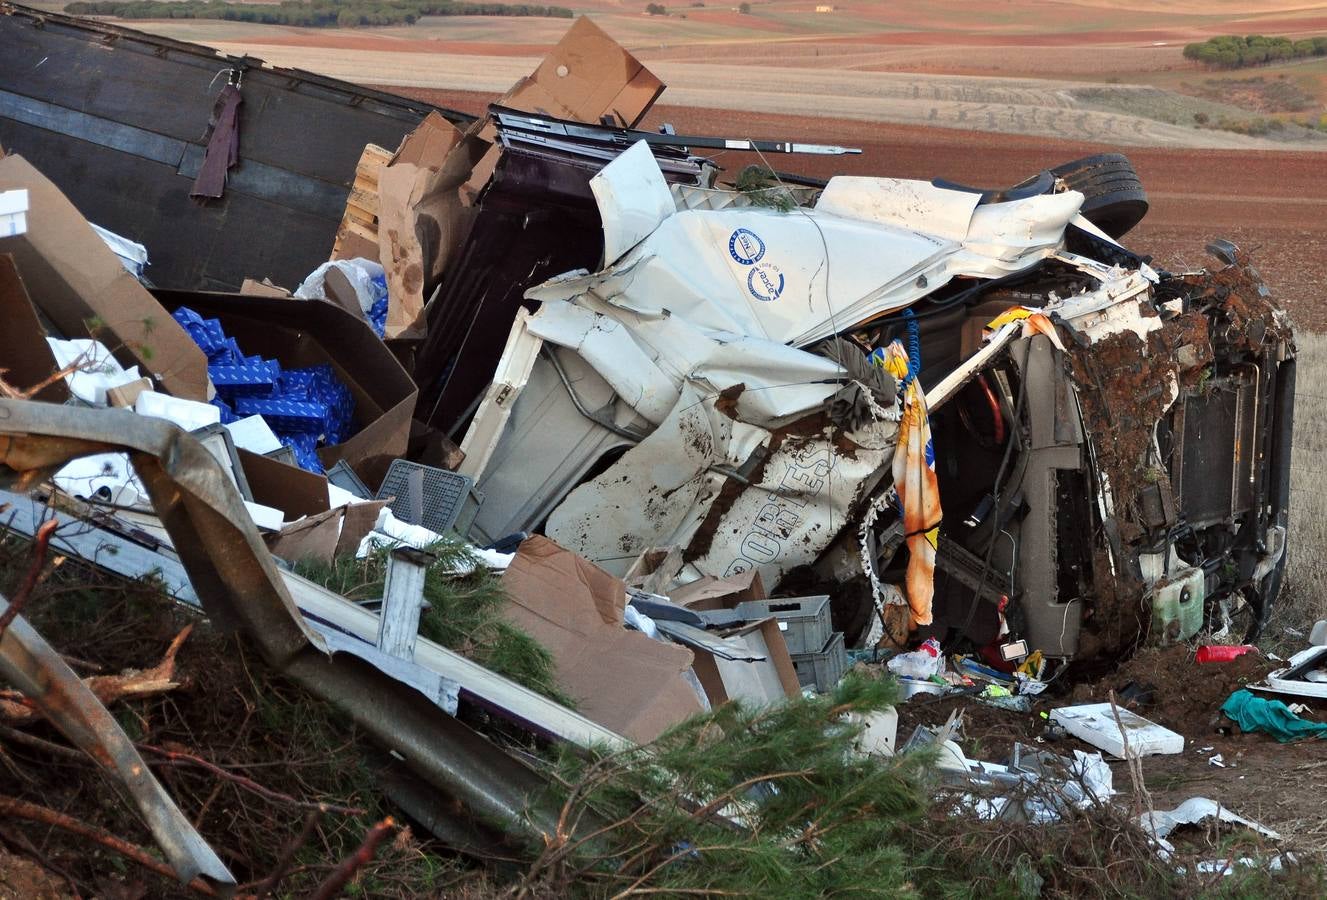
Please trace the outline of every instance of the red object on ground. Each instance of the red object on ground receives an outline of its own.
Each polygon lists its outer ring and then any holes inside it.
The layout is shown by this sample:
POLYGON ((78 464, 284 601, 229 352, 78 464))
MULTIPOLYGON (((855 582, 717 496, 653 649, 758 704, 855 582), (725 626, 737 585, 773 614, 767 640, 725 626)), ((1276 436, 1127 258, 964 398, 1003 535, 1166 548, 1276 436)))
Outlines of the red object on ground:
POLYGON ((1246 653, 1257 650, 1253 645, 1207 645, 1198 647, 1196 655, 1196 662, 1200 664, 1231 661, 1246 653))

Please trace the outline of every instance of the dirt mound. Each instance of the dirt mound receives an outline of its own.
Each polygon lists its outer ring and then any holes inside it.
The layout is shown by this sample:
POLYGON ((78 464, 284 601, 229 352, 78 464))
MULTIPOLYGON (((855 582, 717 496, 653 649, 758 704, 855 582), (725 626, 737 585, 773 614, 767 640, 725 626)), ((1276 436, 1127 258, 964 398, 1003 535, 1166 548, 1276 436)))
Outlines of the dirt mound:
POLYGON ((1260 680, 1276 665, 1258 652, 1252 652, 1226 663, 1197 664, 1188 645, 1178 644, 1167 647, 1143 649, 1110 674, 1096 681, 1075 686, 1072 696, 1075 702, 1104 702, 1112 689, 1121 704, 1195 741, 1210 736, 1222 721, 1220 707, 1233 692, 1260 680))

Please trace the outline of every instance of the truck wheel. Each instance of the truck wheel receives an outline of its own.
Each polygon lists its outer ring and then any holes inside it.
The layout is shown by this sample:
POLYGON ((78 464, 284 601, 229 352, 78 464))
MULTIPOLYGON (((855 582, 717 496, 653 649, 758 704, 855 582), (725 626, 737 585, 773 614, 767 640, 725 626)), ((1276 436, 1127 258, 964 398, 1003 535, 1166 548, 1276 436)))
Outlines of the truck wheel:
POLYGON ((1133 228, 1147 213, 1149 206, 1142 183, 1127 157, 1118 153, 1104 153, 1066 163, 1049 170, 1070 189, 1083 193, 1086 198, 1081 210, 1084 217, 1113 238, 1119 238, 1133 228))

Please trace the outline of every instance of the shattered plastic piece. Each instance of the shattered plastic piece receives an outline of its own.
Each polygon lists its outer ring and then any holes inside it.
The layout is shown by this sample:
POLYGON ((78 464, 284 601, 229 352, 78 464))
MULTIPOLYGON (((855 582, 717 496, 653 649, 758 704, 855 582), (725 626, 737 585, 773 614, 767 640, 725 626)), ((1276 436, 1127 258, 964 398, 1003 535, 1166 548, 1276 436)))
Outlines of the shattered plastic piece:
POLYGON ((1281 840, 1278 833, 1256 822, 1235 814, 1214 801, 1203 797, 1193 797, 1169 811, 1159 810, 1141 814, 1136 820, 1139 826, 1153 838, 1164 857, 1169 857, 1176 849, 1166 838, 1178 827, 1185 825, 1196 825, 1210 818, 1216 818, 1223 822, 1244 826, 1271 840, 1281 840))
POLYGON ((57 488, 67 494, 94 502, 111 504, 120 507, 150 510, 152 506, 146 489, 130 465, 127 455, 122 453, 109 453, 77 458, 61 468, 52 479, 57 488))
POLYGON ((116 255, 129 273, 141 279, 145 268, 148 263, 148 254, 146 249, 142 244, 132 241, 94 223, 89 223, 93 229, 116 255))

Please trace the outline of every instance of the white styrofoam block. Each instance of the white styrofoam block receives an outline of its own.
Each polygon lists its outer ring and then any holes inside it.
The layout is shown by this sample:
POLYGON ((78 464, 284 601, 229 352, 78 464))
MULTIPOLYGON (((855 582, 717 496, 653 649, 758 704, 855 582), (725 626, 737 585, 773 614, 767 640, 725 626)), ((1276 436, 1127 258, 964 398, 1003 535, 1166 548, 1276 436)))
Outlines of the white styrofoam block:
POLYGON ((27 189, 17 189, 8 191, 0 191, 0 237, 16 236, 26 233, 26 214, 29 208, 29 198, 27 189))
POLYGON ((165 419, 178 425, 186 430, 191 431, 220 422, 220 409, 210 404, 174 397, 158 392, 145 391, 139 394, 135 402, 134 411, 140 415, 165 419))
POLYGON ((261 415, 252 415, 240 419, 225 426, 230 432, 236 449, 244 449, 257 454, 264 455, 280 449, 281 443, 261 415))
POLYGON ((107 406, 106 394, 109 389, 133 382, 142 377, 136 365, 126 371, 114 358, 106 347, 98 341, 90 339, 63 339, 47 337, 47 342, 57 367, 61 370, 76 365, 76 370, 64 377, 71 393, 80 400, 95 406, 107 406))
POLYGON ((284 525, 284 514, 281 510, 250 501, 243 501, 245 506, 254 522, 259 528, 278 532, 284 525))
POLYGON ((152 510, 151 501, 144 486, 138 478, 125 453, 107 453, 73 459, 59 470, 52 479, 58 489, 69 495, 91 501, 111 503, 121 507, 152 510))
POLYGON ((356 503, 363 502, 361 498, 350 492, 328 481, 328 489, 329 509, 334 509, 356 503))
POLYGON ((1065 728, 1069 733, 1115 757, 1123 758, 1127 755, 1135 757, 1163 754, 1178 754, 1184 750, 1184 737, 1126 709, 1118 708, 1119 724, 1115 720, 1115 712, 1109 702, 1060 708, 1051 712, 1050 719, 1065 728))

